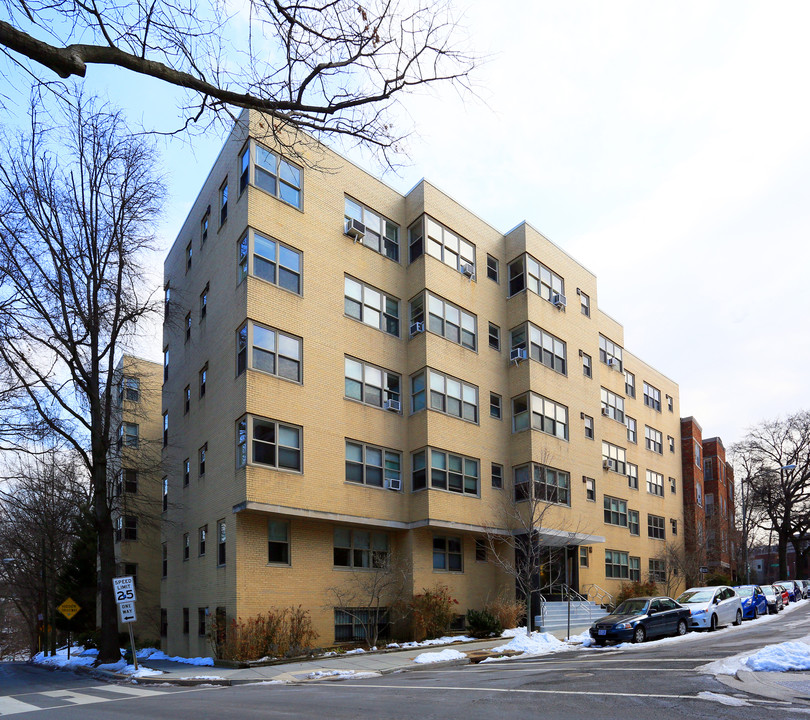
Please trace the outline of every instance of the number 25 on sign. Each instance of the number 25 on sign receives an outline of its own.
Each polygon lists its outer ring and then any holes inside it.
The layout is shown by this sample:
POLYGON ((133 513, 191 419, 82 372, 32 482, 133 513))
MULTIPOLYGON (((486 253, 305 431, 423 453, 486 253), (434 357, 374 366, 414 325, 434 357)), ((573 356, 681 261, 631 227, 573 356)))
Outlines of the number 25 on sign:
POLYGON ((134 578, 131 576, 113 578, 113 585, 116 603, 118 604, 136 602, 136 597, 134 582, 134 578))

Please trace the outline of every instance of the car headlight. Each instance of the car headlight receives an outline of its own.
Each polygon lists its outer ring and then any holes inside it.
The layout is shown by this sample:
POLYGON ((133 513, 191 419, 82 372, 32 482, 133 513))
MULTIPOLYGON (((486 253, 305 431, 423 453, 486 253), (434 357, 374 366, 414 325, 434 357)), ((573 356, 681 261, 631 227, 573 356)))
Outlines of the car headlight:
POLYGON ((624 623, 620 623, 614 626, 615 631, 616 630, 625 630, 634 628, 635 622, 626 622, 624 623))
POLYGON ((706 609, 692 609, 691 612, 693 616, 702 615, 706 613, 706 609))

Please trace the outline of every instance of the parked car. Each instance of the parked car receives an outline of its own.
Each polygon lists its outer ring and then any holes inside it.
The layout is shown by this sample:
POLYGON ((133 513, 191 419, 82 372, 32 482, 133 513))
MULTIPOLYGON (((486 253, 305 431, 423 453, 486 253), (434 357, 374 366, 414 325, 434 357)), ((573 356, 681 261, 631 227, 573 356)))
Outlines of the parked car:
POLYGON ((761 587, 757 585, 747 585, 743 586, 736 586, 734 589, 741 599, 744 619, 756 619, 761 615, 766 615, 768 612, 768 601, 761 587))
POLYGON ((782 593, 783 608, 788 606, 790 602, 790 592, 786 587, 779 583, 774 583, 773 585, 776 589, 782 593))
POLYGON ((588 631, 596 645, 603 645, 610 641, 631 641, 640 643, 651 637, 670 635, 685 635, 688 631, 690 616, 689 610, 681 606, 670 597, 643 597, 631 598, 623 602, 609 615, 598 619, 588 631))
POLYGON ((776 582, 787 589, 789 594, 789 598, 790 602, 796 602, 801 599, 802 595, 800 591, 796 582, 792 580, 780 580, 776 582))
POLYGON ((774 585, 763 585, 761 588, 766 598, 768 613, 772 614, 776 614, 781 611, 784 607, 782 596, 783 592, 781 588, 777 589, 774 585))
POLYGON ((731 623, 739 626, 742 622, 743 614, 741 598, 736 594, 733 588, 726 586, 716 586, 712 587, 698 587, 688 589, 677 598, 678 603, 689 608, 691 613, 690 628, 697 628, 715 630, 719 627, 731 623))
POLYGON ((803 596, 805 599, 810 598, 810 580, 801 580, 797 581, 803 586, 803 596))

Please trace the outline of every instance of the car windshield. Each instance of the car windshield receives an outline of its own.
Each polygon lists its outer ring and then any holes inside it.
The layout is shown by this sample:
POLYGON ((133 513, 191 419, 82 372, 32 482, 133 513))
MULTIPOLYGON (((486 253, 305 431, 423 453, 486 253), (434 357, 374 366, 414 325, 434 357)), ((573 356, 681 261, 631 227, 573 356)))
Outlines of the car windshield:
POLYGON ((629 599, 619 605, 613 613, 617 615, 635 615, 644 613, 646 609, 648 602, 646 599, 629 599))
POLYGON ((754 588, 751 586, 744 586, 742 587, 736 587, 736 593, 742 597, 749 597, 753 595, 754 588))
POLYGON ((709 590, 702 589, 698 590, 690 590, 683 593, 677 600, 678 603, 707 603, 711 601, 714 595, 714 590, 709 590))
POLYGON ((767 596, 771 596, 775 595, 775 591, 773 587, 771 586, 764 586, 763 589, 763 593, 767 596))

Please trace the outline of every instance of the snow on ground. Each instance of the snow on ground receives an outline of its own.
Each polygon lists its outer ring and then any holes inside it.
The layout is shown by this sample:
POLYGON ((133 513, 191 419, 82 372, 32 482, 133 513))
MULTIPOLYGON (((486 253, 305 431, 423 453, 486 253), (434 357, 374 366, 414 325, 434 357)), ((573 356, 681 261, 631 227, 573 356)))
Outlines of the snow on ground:
POLYGON ((459 660, 467 658, 465 654, 455 649, 448 648, 441 651, 435 652, 430 652, 422 653, 414 658, 414 662, 420 664, 426 664, 454 660, 459 660))
POLYGON ((175 662, 188 664, 196 666, 214 666, 214 659, 210 657, 203 657, 187 658, 179 656, 168 656, 161 651, 154 648, 145 648, 137 653, 138 659, 161 660, 165 660, 175 662))
POLYGON ((703 666, 699 670, 704 673, 718 675, 735 675, 739 670, 757 672, 780 672, 810 670, 810 635, 798 641, 790 641, 766 646, 753 653, 743 653, 716 661, 703 666))
POLYGON ((408 649, 450 644, 458 642, 469 642, 477 639, 467 636, 444 636, 442 637, 416 642, 390 643, 385 647, 388 649, 408 649))
POLYGON ((744 699, 731 696, 707 691, 701 692, 696 696, 702 699, 714 701, 727 706, 750 706, 750 704, 744 699))
POLYGON ((369 672, 349 670, 320 670, 307 674, 307 679, 321 679, 326 678, 338 680, 349 679, 365 679, 379 677, 381 673, 368 671, 369 672))
POLYGON ((539 655, 557 651, 568 648, 567 644, 558 639, 553 634, 534 631, 529 637, 525 633, 516 634, 509 643, 492 648, 493 652, 514 651, 530 655, 539 655))

